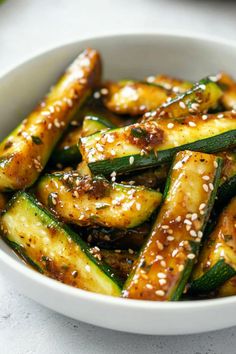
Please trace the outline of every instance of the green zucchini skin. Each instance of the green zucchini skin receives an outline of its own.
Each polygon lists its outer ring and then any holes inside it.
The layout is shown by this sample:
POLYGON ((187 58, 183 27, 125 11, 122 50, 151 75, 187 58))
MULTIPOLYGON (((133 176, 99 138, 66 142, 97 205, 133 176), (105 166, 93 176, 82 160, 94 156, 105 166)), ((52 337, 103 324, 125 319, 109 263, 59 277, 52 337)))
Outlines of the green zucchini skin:
POLYGON ((235 175, 230 178, 226 180, 223 184, 221 184, 218 190, 217 199, 216 203, 218 207, 222 207, 222 205, 226 205, 230 200, 232 197, 236 196, 236 175, 235 175))
POLYGON ((119 296, 121 283, 119 279, 115 277, 112 271, 109 267, 102 264, 92 255, 88 247, 78 234, 74 232, 67 226, 58 221, 51 213, 44 209, 40 203, 31 195, 24 192, 18 192, 9 203, 7 208, 1 217, 1 233, 4 239, 25 261, 43 274, 67 284, 90 291, 96 292, 109 295, 119 296))
MULTIPOLYGON (((198 151, 208 153, 215 153, 219 151, 226 150, 236 146, 236 129, 234 129, 215 136, 209 137, 171 148, 164 150, 160 150, 156 152, 152 151, 148 153, 143 155, 139 154, 130 154, 126 156, 119 157, 111 159, 111 158, 102 160, 102 159, 92 162, 88 162, 89 167, 94 174, 99 174, 108 175, 114 171, 118 174, 121 174, 125 172, 130 172, 146 168, 154 167, 159 166, 166 163, 170 163, 175 155, 178 151, 187 150, 198 151), (132 164, 130 164, 130 157, 133 156, 134 160, 132 164)), ((84 158, 88 160, 88 155, 82 149, 82 154, 84 158)), ((83 144, 83 138, 82 140, 82 146, 83 144)), ((127 149, 127 155, 129 152, 127 149)), ((84 141, 85 145, 87 143, 84 141)))
POLYGON ((100 84, 101 76, 101 63, 99 53, 92 49, 88 49, 81 53, 78 57, 69 67, 65 73, 37 108, 6 138, 0 143, 0 190, 2 191, 23 189, 32 185, 44 168, 56 144, 59 140, 75 113, 84 102, 93 88, 100 84))
POLYGON ((58 173, 44 176, 39 182, 36 188, 36 194, 39 200, 51 210, 62 218, 66 222, 73 223, 80 226, 97 225, 118 228, 132 228, 138 226, 148 219, 160 204, 162 196, 159 192, 140 186, 134 186, 115 183, 110 182, 103 178, 86 176, 82 178, 76 170, 72 172, 58 173))
POLYGON ((180 299, 184 290, 199 252, 199 248, 205 227, 214 203, 215 198, 220 179, 222 164, 222 159, 216 156, 197 152, 185 151, 177 154, 167 181, 164 196, 164 201, 161 208, 148 239, 143 247, 130 275, 124 287, 123 296, 127 298, 141 299, 159 301, 176 301, 180 299), (206 185, 203 177, 208 175, 208 182, 211 187, 206 189, 206 185), (204 205, 204 211, 202 211, 202 205, 204 205))
POLYGON ((205 241, 200 254, 198 262, 195 267, 192 276, 189 293, 193 294, 206 294, 214 290, 215 290, 231 278, 236 275, 236 233, 236 226, 235 222, 236 218, 236 197, 234 197, 222 212, 214 229, 205 241))
POLYGON ((189 294, 193 295, 200 294, 206 294, 216 290, 218 288, 225 282, 231 278, 236 275, 236 270, 228 264, 226 263, 224 259, 220 259, 217 263, 204 274, 199 278, 191 282, 190 285, 189 294))

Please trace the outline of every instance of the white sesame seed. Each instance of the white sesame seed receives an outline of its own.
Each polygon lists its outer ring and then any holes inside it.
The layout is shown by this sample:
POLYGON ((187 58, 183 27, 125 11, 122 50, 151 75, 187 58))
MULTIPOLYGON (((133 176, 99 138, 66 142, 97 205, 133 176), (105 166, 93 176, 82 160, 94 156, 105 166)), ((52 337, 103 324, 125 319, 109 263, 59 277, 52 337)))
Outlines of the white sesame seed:
POLYGON ((169 229, 169 225, 162 225, 161 228, 163 229, 167 229, 165 230, 169 229))
POLYGON ((176 248, 174 251, 173 249, 172 256, 173 257, 175 257, 177 255, 178 251, 176 248))
POLYGON ((197 213, 193 213, 191 217, 192 222, 193 221, 197 219, 198 217, 197 213))
POLYGON ((214 167, 217 168, 218 166, 218 165, 217 161, 214 161, 214 167))
POLYGON ((157 246, 159 250, 163 250, 164 248, 163 244, 159 241, 157 241, 157 246))
POLYGON ((205 192, 208 192, 209 190, 209 188, 207 184, 203 184, 203 188, 205 192))
POLYGON ((116 177, 116 172, 114 171, 109 175, 112 177, 116 177))
POLYGON ((180 272, 184 270, 184 265, 182 264, 181 265, 180 264, 178 268, 179 272, 180 272))
POLYGON ((146 288, 151 290, 152 288, 153 290, 153 286, 150 284, 146 284, 146 288))
POLYGON ((163 259, 162 261, 161 259, 160 264, 162 267, 166 267, 166 263, 163 259))
POLYGON ((166 274, 161 272, 159 272, 158 274, 157 272, 157 277, 161 279, 162 279, 166 278, 166 274))
POLYGON ((164 279, 159 279, 159 283, 160 285, 164 285, 168 282, 164 279))
POLYGON ((197 103, 192 103, 191 106, 192 111, 193 110, 197 110, 199 108, 199 104, 197 103))
POLYGON ((100 92, 95 92, 93 96, 94 96, 95 99, 99 99, 101 96, 100 92))
POLYGON ((203 115, 202 116, 202 120, 207 120, 208 118, 209 117, 205 114, 203 115))
POLYGON ((134 157, 132 156, 131 155, 129 159, 129 163, 131 166, 134 162, 134 157))
POLYGON ((195 230, 190 230, 190 235, 193 237, 197 237, 197 234, 195 230))
POLYGON ((214 189, 214 185, 211 183, 209 183, 209 187, 212 192, 214 189))
POLYGON ((200 88, 203 90, 207 89, 206 88, 206 85, 204 84, 200 84, 199 87, 200 88))
POLYGON ((168 123, 167 126, 168 129, 172 129, 174 126, 174 124, 172 123, 168 123))
POLYGON ((199 210, 203 210, 206 206, 206 204, 205 203, 201 203, 199 207, 199 210))
POLYGON ((224 114, 221 113, 216 116, 219 118, 224 118, 224 114))
POLYGON ((208 181, 206 180, 210 180, 210 177, 206 175, 202 176, 202 179, 208 181))
POLYGON ((157 290, 156 292, 155 290, 155 294, 158 296, 159 296, 163 297, 165 294, 166 293, 162 290, 157 290))
POLYGON ((192 225, 192 222, 190 220, 186 219, 184 220, 184 224, 191 225, 192 225))
POLYGON ((203 234, 203 232, 202 231, 198 231, 198 233, 197 234, 199 238, 202 238, 203 234))
POLYGON ((196 127, 196 123, 195 123, 191 121, 187 124, 189 124, 189 126, 194 127, 196 127))
POLYGON ((159 255, 157 255, 156 258, 156 260, 163 260, 163 256, 159 255))
POLYGON ((134 251, 133 250, 129 248, 128 250, 129 254, 134 254, 134 251))
POLYGON ((188 213, 187 215, 186 213, 186 218, 191 218, 192 214, 188 213))
POLYGON ((100 91, 102 95, 107 95, 109 91, 108 90, 107 88, 102 88, 100 91))
POLYGON ((180 222, 181 220, 181 216, 177 216, 175 220, 175 221, 180 222))
POLYGON ((190 225, 186 225, 186 229, 188 232, 191 228, 191 226, 190 225))
POLYGON ((136 208, 138 211, 141 210, 141 204, 140 203, 136 203, 136 208))
POLYGON ((172 236, 167 236, 167 240, 169 241, 173 241, 174 239, 174 237, 172 236))
POLYGON ((91 269, 89 265, 86 265, 85 268, 87 272, 90 272, 91 269))
POLYGON ((180 100, 179 105, 182 109, 185 109, 186 107, 185 103, 182 101, 181 102, 180 100))
POLYGON ((150 77, 146 77, 148 78, 146 79, 148 83, 153 83, 155 80, 155 76, 148 76, 150 77))
POLYGON ((187 258, 192 260, 193 259, 195 258, 195 254, 191 253, 190 252, 187 256, 187 258))

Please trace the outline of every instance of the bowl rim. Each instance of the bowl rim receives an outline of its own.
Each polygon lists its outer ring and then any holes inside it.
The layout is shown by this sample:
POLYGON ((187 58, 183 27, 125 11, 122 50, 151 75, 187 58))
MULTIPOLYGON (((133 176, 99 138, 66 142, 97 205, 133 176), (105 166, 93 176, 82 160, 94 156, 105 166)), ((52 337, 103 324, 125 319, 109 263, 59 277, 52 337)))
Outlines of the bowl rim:
MULTIPOLYGON (((36 282, 40 285, 61 293, 78 299, 82 301, 90 301, 112 306, 115 305, 124 308, 132 308, 142 310, 156 310, 160 311, 171 310, 178 310, 190 309, 194 306, 194 310, 201 309, 223 305, 229 305, 236 304, 236 296, 212 299, 174 302, 158 302, 146 300, 125 299, 120 297, 114 297, 91 292, 70 286, 39 273, 32 268, 28 267, 23 261, 21 263, 16 259, 9 255, 0 247, 0 260, 11 269, 32 281, 36 282)), ((81 45, 86 42, 107 39, 115 39, 132 36, 137 37, 171 37, 175 39, 190 40, 196 40, 206 42, 210 42, 216 45, 222 45, 231 47, 236 49, 236 41, 218 36, 207 35, 181 31, 172 31, 161 29, 157 31, 141 31, 143 32, 134 31, 104 34, 96 36, 85 36, 71 41, 67 41, 39 52, 19 62, 19 64, 7 67, 0 76, 0 81, 4 79, 16 70, 34 60, 48 54, 61 48, 69 46, 77 43, 81 45)))

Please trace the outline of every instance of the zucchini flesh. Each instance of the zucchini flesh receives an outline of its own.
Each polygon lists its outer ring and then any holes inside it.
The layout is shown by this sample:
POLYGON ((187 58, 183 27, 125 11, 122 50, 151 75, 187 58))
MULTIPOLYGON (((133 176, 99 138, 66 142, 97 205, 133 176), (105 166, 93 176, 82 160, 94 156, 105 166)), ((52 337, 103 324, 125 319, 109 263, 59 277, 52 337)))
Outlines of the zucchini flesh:
POLYGON ((211 155, 196 152, 184 151, 177 154, 167 181, 164 196, 164 201, 155 223, 148 239, 144 246, 136 263, 124 287, 123 296, 129 298, 166 301, 169 300, 179 300, 183 292, 197 257, 202 235, 214 202, 215 196, 219 182, 221 169, 221 158, 211 155), (205 176, 209 178, 206 183, 205 176))
POLYGON ((50 277, 72 286, 86 290, 108 295, 119 296, 120 292, 119 280, 115 278, 110 268, 100 264, 98 260, 92 256, 86 244, 80 239, 81 238, 66 226, 62 224, 39 204, 35 198, 24 192, 19 192, 14 196, 7 209, 3 214, 1 218, 1 232, 4 238, 12 248, 39 271, 50 277))
POLYGON ((231 200, 229 205, 224 209, 214 230, 208 238, 203 246, 202 250, 199 257, 199 260, 193 272, 190 291, 192 293, 206 294, 216 289, 233 276, 236 275, 236 197, 231 200))
POLYGON ((193 83, 179 79, 166 75, 160 74, 160 75, 148 77, 146 80, 150 83, 156 84, 162 87, 167 90, 170 90, 176 94, 179 93, 183 93, 192 88, 193 84, 193 83))
MULTIPOLYGON (((113 123, 106 119, 98 116, 93 116, 86 116, 84 119, 82 127, 82 136, 87 136, 92 135, 100 131, 104 131, 108 129, 113 129, 116 127, 113 123)), ((79 138, 76 142, 77 145, 79 140, 79 138)))
POLYGON ((99 225, 117 228, 132 228, 146 221, 160 204, 162 195, 158 192, 141 186, 133 186, 107 182, 104 178, 98 177, 92 178, 89 176, 81 178, 77 172, 69 172, 64 174, 58 173, 44 176, 39 182, 36 191, 37 196, 41 202, 62 218, 64 221, 82 226, 93 225, 99 225))
POLYGON ((222 95, 222 91, 219 86, 208 78, 203 79, 197 83, 189 90, 183 93, 178 95, 167 102, 162 104, 155 112, 149 112, 144 115, 143 122, 147 119, 156 119, 161 116, 168 118, 177 118, 193 114, 205 113, 211 108, 216 107, 219 100, 222 95))
POLYGON ((0 194, 0 212, 5 209, 6 206, 8 201, 8 198, 5 194, 1 193, 0 194))
POLYGON ((223 91, 223 95, 221 99, 221 102, 226 110, 236 109, 236 82, 232 79, 234 78, 230 77, 227 73, 221 72, 223 73, 218 74, 216 78, 219 85, 222 87, 223 91))
POLYGON ((107 83, 106 88, 108 90, 108 94, 104 96, 104 103, 107 108, 112 111, 119 114, 137 115, 141 115, 144 113, 155 109, 163 103, 165 102, 168 97, 168 92, 163 88, 156 85, 150 85, 144 82, 133 81, 123 81, 116 83, 111 82, 107 83))
POLYGON ((0 191, 21 189, 33 184, 46 164, 54 147, 76 111, 89 94, 92 88, 100 82, 101 74, 101 64, 99 55, 95 50, 87 49, 75 60, 45 99, 0 145, 0 191))
POLYGON ((185 118, 180 118, 176 120, 161 118, 155 121, 150 121, 135 124, 103 133, 99 133, 80 139, 80 150, 84 159, 93 173, 107 175, 113 172, 120 173, 127 172, 160 165, 164 163, 171 162, 176 152, 187 149, 189 150, 213 153, 231 148, 236 145, 236 115, 231 112, 226 112, 222 115, 210 115, 204 116, 189 116, 185 118))

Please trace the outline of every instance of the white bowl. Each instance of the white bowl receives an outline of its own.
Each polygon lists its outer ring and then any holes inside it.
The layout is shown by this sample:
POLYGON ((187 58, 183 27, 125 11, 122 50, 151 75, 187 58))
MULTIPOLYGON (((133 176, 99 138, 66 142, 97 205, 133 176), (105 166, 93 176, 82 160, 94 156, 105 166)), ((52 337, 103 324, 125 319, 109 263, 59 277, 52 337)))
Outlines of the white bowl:
MULTIPOLYGON (((225 70, 236 76, 236 44, 220 40, 190 36, 163 34, 133 34, 103 37, 80 41, 62 46, 42 54, 13 69, 0 79, 0 111, 1 133, 2 137, 18 124, 42 97, 64 69, 80 51, 87 47, 94 47, 101 52, 104 64, 104 73, 107 78, 119 79, 126 78, 142 78, 148 75, 162 72, 188 79, 199 79, 208 74, 213 74, 221 70, 225 70)), ((236 325, 236 297, 200 301, 174 302, 169 303, 129 300, 94 294, 65 285, 40 274, 23 264, 24 263, 0 240, 0 259, 1 269, 15 284, 18 290, 45 306, 72 318, 103 327, 122 331, 146 334, 185 334, 215 330, 236 325)))

